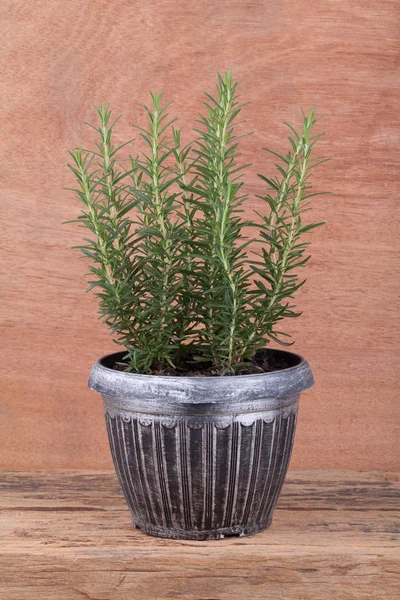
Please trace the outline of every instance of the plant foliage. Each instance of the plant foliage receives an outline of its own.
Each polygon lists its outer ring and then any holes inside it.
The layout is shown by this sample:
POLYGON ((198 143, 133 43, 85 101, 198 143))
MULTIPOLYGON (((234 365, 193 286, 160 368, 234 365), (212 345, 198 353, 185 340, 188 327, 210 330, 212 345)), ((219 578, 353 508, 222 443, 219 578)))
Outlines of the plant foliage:
POLYGON ((94 128, 99 139, 94 150, 76 149, 70 152, 72 170, 77 182, 76 194, 85 206, 75 221, 92 233, 79 248, 90 261, 90 286, 98 296, 101 318, 113 332, 116 341, 127 349, 129 370, 142 373, 162 372, 167 366, 175 367, 190 348, 195 360, 210 361, 219 374, 238 372, 270 340, 287 345, 288 334, 280 330, 279 321, 299 316, 293 302, 295 292, 304 284, 297 271, 310 259, 304 235, 323 223, 303 223, 303 214, 310 209, 309 200, 312 196, 310 178, 314 167, 327 159, 314 156, 314 146, 323 134, 312 134, 317 121, 312 108, 307 115, 303 113, 302 129, 298 132, 289 124, 289 151, 284 156, 265 148, 277 158, 276 175, 269 177, 258 175, 266 191, 257 197, 263 202, 254 222, 243 219, 244 205, 248 197, 244 190, 243 170, 250 165, 241 164, 236 126, 244 104, 239 101, 237 84, 229 71, 218 78, 215 96, 206 94, 205 111, 198 120, 193 142, 182 148, 180 131, 168 115, 169 105, 162 105, 162 94, 151 94, 151 105, 143 107, 148 119, 147 128, 136 128, 145 150, 126 161, 124 148, 135 139, 116 147, 113 141, 114 125, 109 107, 102 105, 97 109, 98 125, 94 128), (257 232, 250 241, 244 234, 250 229, 257 232))

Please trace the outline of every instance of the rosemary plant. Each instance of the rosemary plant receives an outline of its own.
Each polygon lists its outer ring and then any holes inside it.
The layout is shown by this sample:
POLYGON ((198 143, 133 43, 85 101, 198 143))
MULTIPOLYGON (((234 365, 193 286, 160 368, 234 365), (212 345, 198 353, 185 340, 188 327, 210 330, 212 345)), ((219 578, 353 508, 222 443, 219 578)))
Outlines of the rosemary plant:
POLYGON ((193 361, 208 361, 218 375, 240 372, 270 340, 286 345, 288 334, 280 330, 279 321, 299 316, 293 303, 294 293, 304 284, 297 272, 309 259, 305 234, 323 223, 303 223, 303 213, 309 209, 309 199, 318 193, 311 193, 310 177, 314 166, 328 159, 313 156, 314 145, 323 134, 312 134, 316 121, 313 109, 305 115, 299 132, 289 125, 289 152, 283 156, 265 148, 278 159, 276 176, 258 175, 266 191, 256 197, 262 200, 262 209, 253 221, 243 220, 244 205, 248 196, 243 190, 243 171, 250 165, 240 164, 236 126, 244 104, 239 101, 237 84, 229 71, 218 78, 215 97, 206 94, 205 113, 198 119, 194 142, 183 148, 181 144, 181 130, 175 128, 160 94, 151 94, 151 106, 143 106, 149 120, 146 129, 138 128, 139 136, 147 150, 124 161, 126 144, 116 147, 113 142, 114 125, 109 107, 98 108, 97 144, 94 150, 77 149, 70 152, 72 171, 79 185, 75 191, 85 206, 76 221, 93 235, 78 248, 91 260, 89 290, 94 288, 99 300, 101 318, 113 332, 116 342, 127 348, 127 370, 143 373, 161 373, 177 367, 189 352, 193 361), (244 234, 244 227, 256 229, 257 233, 249 241, 244 234))

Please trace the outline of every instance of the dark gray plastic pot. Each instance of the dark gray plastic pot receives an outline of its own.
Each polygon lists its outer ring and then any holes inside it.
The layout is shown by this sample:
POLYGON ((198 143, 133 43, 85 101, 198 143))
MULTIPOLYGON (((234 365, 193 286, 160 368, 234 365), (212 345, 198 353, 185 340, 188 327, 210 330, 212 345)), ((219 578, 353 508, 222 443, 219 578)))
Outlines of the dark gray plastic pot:
POLYGON ((253 375, 216 377, 183 377, 140 375, 117 371, 110 367, 124 356, 125 351, 103 357, 92 367, 88 387, 102 394, 111 451, 117 475, 131 512, 133 525, 151 535, 170 538, 203 540, 220 538, 231 535, 251 535, 269 527, 288 467, 294 438, 300 393, 310 388, 314 383, 310 367, 302 357, 292 353, 275 350, 264 350, 288 361, 290 367, 283 370, 253 375))

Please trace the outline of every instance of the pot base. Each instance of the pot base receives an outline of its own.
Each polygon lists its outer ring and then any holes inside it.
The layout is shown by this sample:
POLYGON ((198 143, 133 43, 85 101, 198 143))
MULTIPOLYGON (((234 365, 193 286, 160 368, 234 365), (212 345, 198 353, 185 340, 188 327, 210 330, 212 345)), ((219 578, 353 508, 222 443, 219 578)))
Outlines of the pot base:
POLYGON ((188 531, 190 530, 171 529, 145 524, 139 524, 132 519, 133 527, 141 530, 142 532, 152 536, 172 539, 195 540, 201 541, 222 539, 233 536, 242 537, 254 535, 266 529, 272 524, 272 514, 265 523, 249 527, 244 527, 238 526, 223 528, 212 530, 204 530, 200 531, 196 530, 188 531))

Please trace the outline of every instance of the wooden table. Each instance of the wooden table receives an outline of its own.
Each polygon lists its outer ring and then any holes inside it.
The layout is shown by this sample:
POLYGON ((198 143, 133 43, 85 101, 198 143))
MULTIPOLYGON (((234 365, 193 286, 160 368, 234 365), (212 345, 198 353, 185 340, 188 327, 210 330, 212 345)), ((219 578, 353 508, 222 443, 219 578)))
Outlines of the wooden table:
POLYGON ((399 477, 392 473, 324 472, 293 472, 289 474, 270 529, 260 534, 246 538, 231 538, 211 542, 171 541, 149 537, 131 527, 129 514, 113 472, 21 472, 1 472, 0 521, 0 600, 76 600, 80 599, 139 600, 309 600, 400 599, 399 477))

